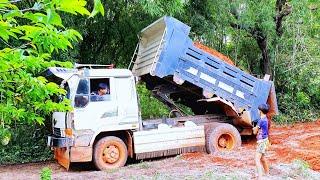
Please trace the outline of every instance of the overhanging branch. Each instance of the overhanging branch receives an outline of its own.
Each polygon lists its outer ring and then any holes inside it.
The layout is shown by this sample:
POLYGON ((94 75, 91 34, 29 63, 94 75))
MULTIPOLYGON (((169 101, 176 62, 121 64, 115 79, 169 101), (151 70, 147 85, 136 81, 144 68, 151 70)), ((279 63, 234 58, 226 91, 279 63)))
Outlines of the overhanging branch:
POLYGON ((283 28, 282 26, 283 18, 287 16, 292 13, 292 8, 290 4, 289 5, 288 0, 277 0, 276 5, 276 16, 274 18, 276 26, 276 32, 278 36, 281 36, 283 33, 283 28))

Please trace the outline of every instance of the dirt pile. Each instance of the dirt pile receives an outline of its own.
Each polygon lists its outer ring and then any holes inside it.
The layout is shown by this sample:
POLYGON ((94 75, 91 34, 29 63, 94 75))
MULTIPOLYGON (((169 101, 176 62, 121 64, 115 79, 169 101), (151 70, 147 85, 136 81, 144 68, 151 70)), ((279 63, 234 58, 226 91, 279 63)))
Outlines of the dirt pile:
POLYGON ((199 42, 195 42, 192 44, 198 48, 210 54, 219 58, 229 64, 233 66, 235 66, 235 65, 231 59, 225 55, 215 50, 204 45, 199 42))

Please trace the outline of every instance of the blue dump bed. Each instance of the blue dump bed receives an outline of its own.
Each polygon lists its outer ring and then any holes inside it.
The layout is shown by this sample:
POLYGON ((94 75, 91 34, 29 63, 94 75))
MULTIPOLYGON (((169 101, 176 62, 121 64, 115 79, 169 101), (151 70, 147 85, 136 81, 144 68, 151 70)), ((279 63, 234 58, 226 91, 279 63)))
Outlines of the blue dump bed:
POLYGON ((141 31, 139 35, 140 39, 134 57, 137 58, 133 61, 133 66, 132 70, 135 76, 141 77, 145 76, 156 77, 161 79, 171 77, 172 81, 179 85, 188 82, 202 89, 203 99, 210 103, 210 99, 216 98, 228 105, 240 116, 251 123, 259 118, 258 106, 263 103, 269 103, 275 113, 277 110, 277 105, 273 82, 267 80, 259 79, 243 71, 238 68, 228 64, 222 60, 194 46, 192 41, 189 36, 190 27, 174 18, 165 16, 158 20, 141 31))

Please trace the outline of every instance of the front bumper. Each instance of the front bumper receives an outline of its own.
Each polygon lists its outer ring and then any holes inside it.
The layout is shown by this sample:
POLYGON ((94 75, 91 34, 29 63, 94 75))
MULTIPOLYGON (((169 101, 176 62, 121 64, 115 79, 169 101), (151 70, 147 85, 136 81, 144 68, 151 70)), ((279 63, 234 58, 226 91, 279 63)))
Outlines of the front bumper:
POLYGON ((47 143, 48 146, 53 147, 60 147, 58 148, 64 147, 68 147, 73 146, 73 142, 72 138, 64 137, 48 136, 47 143))

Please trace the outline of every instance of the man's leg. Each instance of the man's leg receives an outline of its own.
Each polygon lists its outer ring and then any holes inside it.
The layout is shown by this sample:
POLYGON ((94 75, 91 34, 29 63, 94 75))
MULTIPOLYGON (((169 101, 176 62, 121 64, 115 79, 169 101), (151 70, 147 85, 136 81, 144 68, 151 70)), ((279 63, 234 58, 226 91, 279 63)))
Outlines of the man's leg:
POLYGON ((263 167, 264 171, 264 172, 267 176, 269 173, 269 167, 266 157, 265 159, 265 154, 262 154, 261 159, 261 163, 263 167))
POLYGON ((260 152, 256 152, 255 155, 255 162, 257 170, 258 176, 258 180, 260 180, 262 177, 262 169, 261 160, 262 154, 260 152))

